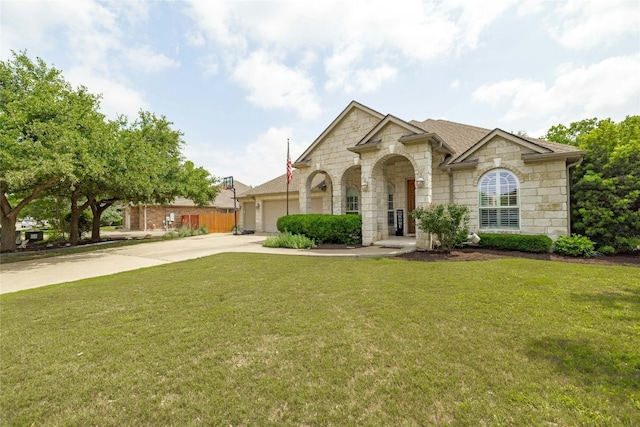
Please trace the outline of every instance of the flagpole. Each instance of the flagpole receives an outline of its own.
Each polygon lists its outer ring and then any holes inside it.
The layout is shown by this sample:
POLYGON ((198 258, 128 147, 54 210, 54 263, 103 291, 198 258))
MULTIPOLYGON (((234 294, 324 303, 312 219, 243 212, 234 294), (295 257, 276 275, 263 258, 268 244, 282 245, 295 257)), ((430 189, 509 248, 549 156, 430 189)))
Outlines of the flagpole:
POLYGON ((287 140, 287 162, 286 179, 287 183, 286 192, 286 214, 288 217, 289 213, 289 186, 291 174, 291 163, 289 149, 289 137, 287 140))

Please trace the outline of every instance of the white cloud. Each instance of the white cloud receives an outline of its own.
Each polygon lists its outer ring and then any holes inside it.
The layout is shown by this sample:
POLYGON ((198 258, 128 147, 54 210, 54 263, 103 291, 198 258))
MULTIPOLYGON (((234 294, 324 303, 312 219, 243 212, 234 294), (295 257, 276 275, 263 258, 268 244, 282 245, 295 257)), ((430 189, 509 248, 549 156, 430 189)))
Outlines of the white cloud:
POLYGON ((290 150, 292 161, 296 159, 310 143, 309 141, 296 141, 293 128, 288 126, 282 127, 272 127, 261 133, 239 153, 234 151, 226 146, 212 150, 206 146, 198 147, 188 145, 185 150, 186 157, 196 161, 210 172, 220 177, 232 175, 244 184, 256 186, 286 173, 286 161, 287 139, 291 139, 290 150))
POLYGON ((613 57, 587 67, 573 66, 566 64, 560 66, 555 80, 549 87, 545 82, 529 79, 513 79, 481 86, 473 94, 474 100, 488 103, 495 107, 506 104, 508 111, 502 119, 508 121, 514 121, 525 118, 540 119, 551 117, 567 117, 580 118, 608 115, 613 111, 626 111, 626 114, 638 114, 640 109, 640 81, 637 77, 640 73, 640 53, 636 55, 613 57))
POLYGON ((560 23, 550 29, 550 34, 564 46, 573 49, 584 49, 602 45, 613 45, 622 35, 634 33, 638 35, 640 31, 639 19, 640 13, 640 2, 632 0, 610 0, 606 1, 596 0, 572 0, 560 3, 555 15, 560 23))
POLYGON ((109 118, 114 119, 116 115, 123 114, 133 119, 136 117, 140 109, 149 109, 143 95, 140 92, 124 83, 109 79, 97 76, 90 71, 79 67, 81 68, 72 68, 65 72, 65 78, 75 87, 81 85, 86 86, 90 93, 102 95, 100 110, 109 118))
POLYGON ((317 101, 312 81, 304 71, 291 69, 264 51, 258 51, 253 53, 248 57, 240 61, 232 75, 232 79, 249 91, 248 99, 253 104, 268 109, 276 108, 295 111, 303 118, 315 118, 320 111, 320 107, 317 101))
POLYGON ((125 49, 124 53, 126 57, 133 66, 146 72, 158 72, 165 68, 174 68, 180 66, 179 62, 174 61, 163 54, 156 53, 148 46, 141 46, 141 47, 125 49))
MULTIPOLYGON (((287 51, 289 56, 299 55, 303 58, 298 64, 305 69, 315 62, 317 55, 322 55, 319 62, 323 63, 326 78, 324 86, 327 90, 364 93, 374 91, 398 74, 399 64, 437 60, 451 53, 476 48, 481 33, 514 2, 506 0, 479 3, 465 0, 436 3, 411 0, 392 2, 385 0, 326 1, 318 2, 235 2, 191 0, 184 12, 196 22, 195 32, 205 34, 213 49, 225 51, 224 56, 235 81, 240 81, 236 66, 246 64, 246 58, 264 51, 287 51), (309 50, 315 53, 309 62, 309 50)), ((266 108, 282 108, 284 104, 276 99, 270 104, 265 98, 256 103, 256 87, 245 83, 244 87, 251 91, 250 98, 253 102, 266 108)), ((288 73, 299 74, 298 70, 289 68, 288 73)))
POLYGON ((458 79, 456 79, 451 82, 449 87, 453 89, 458 89, 460 86, 460 80, 458 79))

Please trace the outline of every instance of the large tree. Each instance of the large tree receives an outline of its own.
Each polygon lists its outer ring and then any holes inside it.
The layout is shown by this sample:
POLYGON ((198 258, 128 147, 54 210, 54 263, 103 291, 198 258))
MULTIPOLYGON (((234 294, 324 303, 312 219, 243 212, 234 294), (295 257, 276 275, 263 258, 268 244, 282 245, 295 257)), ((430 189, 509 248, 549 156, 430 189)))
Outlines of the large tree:
POLYGON ((24 207, 46 190, 75 179, 74 152, 81 137, 81 114, 94 108, 96 99, 82 90, 74 90, 64 79, 59 70, 48 66, 40 59, 32 62, 24 52, 14 53, 11 60, 0 62, 0 223, 2 230, 0 245, 2 251, 14 250, 16 246, 14 235, 16 220, 24 207))
POLYGON ((192 162, 184 161, 181 151, 183 143, 181 131, 172 129, 172 124, 164 117, 159 117, 149 112, 141 111, 137 120, 130 124, 125 117, 120 117, 116 124, 117 130, 113 134, 115 138, 102 140, 99 144, 102 158, 107 162, 109 174, 105 176, 94 176, 86 187, 87 191, 84 195, 93 213, 92 241, 99 240, 101 214, 110 206, 117 202, 148 203, 168 203, 179 195, 192 199, 196 204, 204 205, 216 198, 219 188, 215 186, 216 180, 203 168, 196 168, 192 162))
POLYGON ((631 252, 636 251, 640 242, 640 116, 629 116, 619 124, 609 120, 589 119, 572 123, 568 126, 558 125, 551 128, 545 138, 556 142, 567 143, 586 151, 583 161, 575 170, 572 176, 572 231, 587 236, 600 246, 610 246, 620 252, 631 252))
POLYGON ((198 204, 203 205, 214 199, 219 189, 215 185, 216 179, 205 170, 183 160, 181 149, 184 144, 181 131, 173 129, 171 121, 142 110, 132 124, 124 116, 111 123, 99 111, 99 96, 90 94, 83 86, 73 90, 57 69, 47 66, 40 58, 33 62, 24 53, 14 54, 13 60, 0 63, 0 199, 2 235, 1 246, 2 251, 15 250, 15 223, 21 211, 36 198, 46 195, 60 204, 62 199, 70 210, 70 242, 75 245, 79 238, 78 222, 82 212, 90 208, 93 213, 92 241, 99 240, 101 214, 116 202, 168 203, 179 195, 191 198, 198 204))

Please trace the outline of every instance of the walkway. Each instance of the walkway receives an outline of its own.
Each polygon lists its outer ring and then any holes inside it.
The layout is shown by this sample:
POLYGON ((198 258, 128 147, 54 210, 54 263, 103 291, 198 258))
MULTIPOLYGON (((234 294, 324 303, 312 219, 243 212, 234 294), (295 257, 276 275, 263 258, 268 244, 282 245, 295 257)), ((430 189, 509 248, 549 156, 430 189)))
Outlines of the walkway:
MULTIPOLYGON (((398 255, 415 249, 415 239, 391 240, 379 242, 376 246, 339 250, 300 250, 264 248, 261 243, 267 238, 263 235, 236 235, 228 234, 212 234, 194 237, 148 243, 123 247, 98 249, 94 251, 0 265, 0 294, 106 275, 169 263, 202 257, 224 252, 238 252, 317 256, 364 257, 386 257, 398 255)), ((130 237, 140 237, 140 233, 130 233, 130 237)))

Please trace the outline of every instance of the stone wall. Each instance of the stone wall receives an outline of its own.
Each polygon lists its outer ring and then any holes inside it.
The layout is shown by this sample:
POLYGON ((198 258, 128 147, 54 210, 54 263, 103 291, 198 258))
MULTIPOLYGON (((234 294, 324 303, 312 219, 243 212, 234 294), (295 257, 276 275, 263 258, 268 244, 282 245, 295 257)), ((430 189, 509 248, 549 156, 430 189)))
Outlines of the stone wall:
POLYGON ((471 229, 475 231, 530 234, 545 234, 553 239, 568 233, 568 207, 566 166, 564 159, 542 163, 525 163, 520 156, 530 150, 496 136, 476 153, 478 164, 474 170, 453 171, 454 180, 453 203, 468 205, 471 209, 471 229), (520 230, 479 229, 478 198, 478 185, 483 174, 495 169, 507 169, 518 177, 520 189, 520 230))

